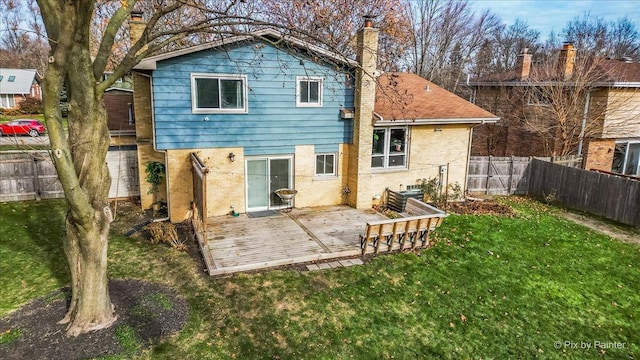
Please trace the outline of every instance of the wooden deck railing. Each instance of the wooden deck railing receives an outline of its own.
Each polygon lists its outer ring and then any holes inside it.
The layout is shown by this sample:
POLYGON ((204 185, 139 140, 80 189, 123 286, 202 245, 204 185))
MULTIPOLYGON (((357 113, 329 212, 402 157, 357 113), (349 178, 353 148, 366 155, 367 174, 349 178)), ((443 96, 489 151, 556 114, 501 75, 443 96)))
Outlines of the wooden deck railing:
POLYGON ((191 153, 191 158, 193 177, 193 195, 192 210, 193 214, 192 225, 197 236, 201 237, 206 241, 207 213, 207 206, 206 202, 207 196, 206 180, 209 169, 205 166, 203 161, 194 153, 191 153))
POLYGON ((360 240, 363 256, 367 253, 369 248, 373 248, 376 254, 382 251, 387 251, 412 249, 418 246, 425 248, 429 245, 430 237, 431 232, 440 225, 447 214, 443 211, 414 198, 409 198, 407 201, 405 212, 399 214, 400 218, 385 220, 368 222, 365 228, 364 234, 360 234, 360 240))

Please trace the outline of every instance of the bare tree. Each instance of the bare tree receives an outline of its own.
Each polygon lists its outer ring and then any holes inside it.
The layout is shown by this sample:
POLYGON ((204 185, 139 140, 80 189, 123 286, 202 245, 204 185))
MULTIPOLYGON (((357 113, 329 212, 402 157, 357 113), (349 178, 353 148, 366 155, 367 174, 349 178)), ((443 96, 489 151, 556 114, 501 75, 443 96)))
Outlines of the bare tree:
POLYGON ((0 0, 0 62, 3 67, 24 68, 37 69, 41 74, 46 66, 47 54, 49 47, 43 35, 44 31, 37 5, 35 0, 20 1, 10 0, 0 0))
POLYGON ((616 58, 629 57, 640 59, 640 35, 635 25, 632 21, 625 17, 613 22, 606 22, 600 17, 594 17, 588 12, 569 21, 562 31, 562 36, 565 41, 572 42, 578 50, 578 56, 592 55, 605 56, 616 58))
POLYGON ((68 203, 66 222, 66 234, 63 244, 71 273, 71 300, 67 314, 61 322, 68 323, 67 332, 71 336, 111 326, 117 317, 109 296, 107 284, 107 258, 108 234, 112 217, 107 198, 110 185, 110 178, 105 159, 109 143, 106 113, 103 100, 104 91, 148 55, 197 40, 198 36, 208 37, 223 36, 268 24, 259 17, 247 14, 248 6, 245 2, 233 0, 220 1, 196 0, 133 1, 87 0, 67 1, 37 0, 51 49, 43 81, 44 113, 50 139, 52 157, 68 203), (149 11, 144 15, 146 25, 138 40, 126 47, 120 46, 128 31, 127 20, 136 6, 149 11), (69 106, 68 135, 63 127, 58 101, 63 84, 67 85, 69 106), (112 74, 105 78, 104 73, 110 66, 112 74), (91 32, 98 21, 100 31, 91 32))
POLYGON ((405 5, 396 1, 388 0, 366 0, 362 1, 338 0, 323 0, 319 1, 297 0, 286 1, 276 0, 265 0, 264 4, 267 20, 293 28, 305 29, 313 39, 322 39, 336 51, 349 56, 355 56, 355 36, 364 15, 377 19, 375 24, 379 24, 380 36, 378 54, 379 68, 386 71, 392 71, 397 70, 399 60, 410 45, 410 23, 407 18, 405 5))
POLYGON ((525 49, 529 49, 529 53, 535 53, 540 46, 539 38, 540 33, 530 28, 526 21, 518 19, 511 26, 501 25, 492 29, 481 46, 475 59, 474 76, 483 76, 489 74, 505 72, 513 68, 516 62, 516 57, 525 49))
POLYGON ((499 18, 487 11, 478 14, 472 9, 467 0, 438 0, 430 1, 423 0, 419 1, 408 1, 408 7, 412 24, 412 45, 407 66, 411 71, 455 93, 464 75, 468 71, 475 56, 487 39, 486 34, 491 32, 499 26, 499 18))
MULTIPOLYGON (((612 79, 622 62, 591 56, 577 57, 573 64, 571 74, 566 73, 567 68, 562 55, 558 59, 539 63, 532 68, 530 77, 524 82, 525 86, 511 94, 513 103, 520 99, 519 117, 526 127, 538 134, 544 143, 547 156, 556 155, 560 156, 582 154, 584 140, 591 137, 602 137, 606 119, 609 123, 631 100, 633 94, 628 92, 617 92, 611 87, 612 79)), ((633 122, 617 121, 616 127, 618 132, 624 133, 624 127, 631 126, 633 122)))

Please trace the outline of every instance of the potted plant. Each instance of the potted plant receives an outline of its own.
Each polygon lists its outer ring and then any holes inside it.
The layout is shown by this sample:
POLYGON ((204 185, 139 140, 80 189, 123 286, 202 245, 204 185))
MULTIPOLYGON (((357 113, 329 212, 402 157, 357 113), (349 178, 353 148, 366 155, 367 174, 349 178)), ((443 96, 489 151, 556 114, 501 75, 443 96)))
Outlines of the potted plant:
POLYGON ((147 161, 145 170, 147 175, 146 180, 151 186, 147 194, 153 194, 154 199, 153 204, 153 209, 156 213, 160 208, 160 202, 156 198, 156 194, 158 191, 158 187, 164 178, 165 176, 165 164, 155 161, 147 161))
POLYGON ((396 152, 401 152, 402 150, 402 141, 397 139, 394 139, 392 142, 393 147, 394 147, 396 152))

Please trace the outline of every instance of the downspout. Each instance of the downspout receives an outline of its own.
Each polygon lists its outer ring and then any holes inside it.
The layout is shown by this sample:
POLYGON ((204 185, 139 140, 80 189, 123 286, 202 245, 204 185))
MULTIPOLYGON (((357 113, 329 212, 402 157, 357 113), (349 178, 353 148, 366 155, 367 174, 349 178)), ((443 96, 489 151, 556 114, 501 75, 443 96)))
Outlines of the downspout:
POLYGON ((582 122, 580 131, 578 149, 578 156, 582 156, 582 151, 584 138, 587 119, 588 114, 588 110, 590 102, 590 94, 592 90, 588 90, 586 94, 585 104, 583 112, 582 122))
POLYGON ((165 184, 166 188, 167 200, 167 217, 153 219, 152 222, 160 222, 170 220, 170 211, 169 200, 170 196, 169 189, 169 183, 168 168, 166 164, 168 164, 168 155, 166 150, 158 150, 156 145, 155 122, 154 102, 153 89, 153 79, 151 75, 146 74, 142 73, 137 73, 149 79, 150 95, 150 103, 152 127, 152 147, 155 152, 160 152, 164 153, 165 159, 165 184))

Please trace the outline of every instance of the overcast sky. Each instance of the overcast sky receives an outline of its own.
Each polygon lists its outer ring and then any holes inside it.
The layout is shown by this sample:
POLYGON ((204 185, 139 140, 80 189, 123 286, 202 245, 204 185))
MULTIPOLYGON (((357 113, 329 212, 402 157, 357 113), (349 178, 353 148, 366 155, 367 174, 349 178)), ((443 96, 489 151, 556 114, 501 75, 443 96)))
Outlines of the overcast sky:
POLYGON ((526 20, 531 28, 540 31, 541 39, 545 40, 552 29, 557 35, 567 23, 577 16, 581 16, 585 12, 589 12, 594 17, 601 17, 606 21, 614 21, 625 16, 635 23, 636 29, 640 30, 640 1, 636 0, 567 0, 563 1, 553 0, 471 0, 472 5, 478 9, 489 9, 502 18, 503 22, 507 25, 513 24, 516 19, 526 20))

